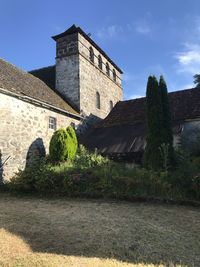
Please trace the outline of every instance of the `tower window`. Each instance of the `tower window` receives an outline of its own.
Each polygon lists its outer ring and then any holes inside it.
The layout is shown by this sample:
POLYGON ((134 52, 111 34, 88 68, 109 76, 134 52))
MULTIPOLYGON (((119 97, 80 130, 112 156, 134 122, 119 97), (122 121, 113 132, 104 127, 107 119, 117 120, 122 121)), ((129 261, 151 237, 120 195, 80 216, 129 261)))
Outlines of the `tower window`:
POLYGON ((102 71, 102 59, 100 55, 98 57, 98 66, 102 71))
POLYGON ((96 108, 100 109, 100 96, 99 92, 96 92, 96 108))
POLYGON ((116 72, 114 68, 113 71, 113 79, 116 83, 116 72))
POLYGON ((113 105, 114 106, 112 101, 110 101, 110 111, 113 109, 113 105))
POLYGON ((94 52, 92 47, 90 47, 89 50, 90 61, 93 63, 94 63, 94 52))
POLYGON ((57 130, 56 129, 56 118, 54 117, 49 117, 49 129, 57 130))
POLYGON ((109 65, 110 64, 106 63, 106 73, 109 77, 110 76, 110 72, 109 65))

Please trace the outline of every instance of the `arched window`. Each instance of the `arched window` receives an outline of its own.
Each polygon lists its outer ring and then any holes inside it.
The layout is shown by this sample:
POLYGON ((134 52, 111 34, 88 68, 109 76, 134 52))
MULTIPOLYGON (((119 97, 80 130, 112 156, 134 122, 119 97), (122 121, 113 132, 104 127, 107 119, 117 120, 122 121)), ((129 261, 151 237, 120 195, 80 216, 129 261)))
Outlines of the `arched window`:
POLYGON ((100 55, 98 57, 98 66, 102 71, 102 59, 100 55))
POLYGON ((89 48, 89 54, 90 60, 93 64, 94 62, 94 52, 92 47, 89 48))
POLYGON ((109 77, 110 76, 110 72, 109 65, 110 64, 106 63, 106 73, 109 77))
POLYGON ((114 68, 113 71, 113 79, 116 83, 116 72, 114 68))
POLYGON ((110 110, 112 110, 114 105, 113 106, 113 102, 111 100, 110 103, 110 110))
POLYGON ((99 110, 100 108, 100 96, 99 92, 96 92, 96 106, 99 110))

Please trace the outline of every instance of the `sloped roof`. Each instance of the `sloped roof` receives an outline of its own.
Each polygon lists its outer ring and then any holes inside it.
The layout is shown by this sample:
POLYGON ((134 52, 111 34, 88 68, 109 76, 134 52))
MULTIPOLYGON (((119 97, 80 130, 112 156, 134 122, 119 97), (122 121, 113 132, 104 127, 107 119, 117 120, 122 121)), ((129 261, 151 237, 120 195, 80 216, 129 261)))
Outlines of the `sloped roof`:
MULTIPOLYGON (((90 149, 97 148, 101 154, 130 153, 138 152, 144 149, 146 132, 145 113, 145 98, 140 98, 131 100, 123 101, 118 102, 108 116, 98 124, 93 127, 93 128, 81 141, 84 145, 90 149)), ((169 93, 169 100, 171 109, 173 129, 174 135, 180 132, 182 128, 182 123, 186 120, 200 118, 200 88, 193 88, 169 93)))
POLYGON ((75 115, 79 115, 77 111, 76 111, 59 95, 49 87, 42 81, 31 74, 28 73, 1 59, 0 60, 0 88, 4 89, 13 93, 23 96, 27 96, 39 101, 43 102, 70 113, 75 115))
POLYGON ((68 35, 76 33, 79 33, 95 47, 109 62, 122 74, 123 73, 121 69, 116 65, 104 51, 91 39, 88 34, 87 34, 79 27, 77 27, 74 23, 71 27, 62 33, 51 37, 56 41, 60 38, 65 36, 68 35))
MULTIPOLYGON (((169 93, 169 101, 171 109, 172 121, 182 121, 192 119, 200 118, 200 88, 193 88, 191 89, 187 89, 179 91, 169 93)), ((140 122, 145 122, 145 105, 146 97, 131 100, 123 101, 118 102, 110 113, 102 122, 103 123, 95 127, 105 127, 117 125, 128 124, 134 124, 140 122)))
POLYGON ((55 77, 55 65, 50 66, 46 67, 45 67, 29 71, 29 73, 33 75, 43 81, 48 86, 52 89, 55 90, 56 86, 55 85, 56 81, 55 83, 56 78, 55 77))

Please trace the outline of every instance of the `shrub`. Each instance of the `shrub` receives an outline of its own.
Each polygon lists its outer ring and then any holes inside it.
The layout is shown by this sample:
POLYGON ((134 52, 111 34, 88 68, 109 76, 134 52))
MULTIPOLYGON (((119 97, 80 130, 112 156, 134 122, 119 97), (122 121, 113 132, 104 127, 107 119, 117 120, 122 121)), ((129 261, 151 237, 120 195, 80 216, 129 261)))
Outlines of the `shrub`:
POLYGON ((32 164, 29 166, 24 169, 26 170, 19 170, 14 176, 8 184, 10 190, 12 191, 31 192, 35 192, 36 190, 36 185, 38 178, 39 176, 40 178, 43 169, 46 168, 46 163, 44 159, 39 159, 41 160, 36 161, 32 164))
POLYGON ((68 152, 67 141, 68 135, 66 129, 62 128, 56 131, 55 131, 50 141, 49 151, 50 157, 51 160, 57 162, 66 160, 68 157, 68 152))
POLYGON ((43 194, 52 194, 79 197, 106 197, 120 199, 145 199, 184 200, 200 200, 200 172, 199 159, 190 160, 187 156, 180 156, 177 166, 175 171, 156 172, 152 170, 148 170, 136 167, 132 169, 128 168, 125 164, 113 162, 95 153, 90 153, 81 145, 79 151, 75 158, 75 162, 64 162, 56 164, 49 163, 43 159, 34 166, 27 168, 23 171, 19 171, 9 184, 9 188, 13 191, 26 192, 35 192, 43 194))
POLYGON ((75 156, 77 149, 78 144, 75 132, 73 128, 69 126, 67 129, 62 128, 54 132, 54 133, 51 139, 49 148, 50 158, 52 161, 57 162, 61 162, 67 160, 73 160, 75 156))
POLYGON ((97 153, 96 151, 93 153, 90 152, 82 145, 81 144, 78 150, 77 154, 74 161, 76 167, 83 168, 90 168, 96 166, 101 166, 107 164, 109 161, 110 160, 98 154, 97 153))
POLYGON ((67 126, 67 130, 66 128, 68 135, 68 144, 67 142, 68 148, 68 158, 72 160, 73 160, 75 156, 77 151, 78 143, 75 131, 74 130, 70 125, 68 128, 67 126))

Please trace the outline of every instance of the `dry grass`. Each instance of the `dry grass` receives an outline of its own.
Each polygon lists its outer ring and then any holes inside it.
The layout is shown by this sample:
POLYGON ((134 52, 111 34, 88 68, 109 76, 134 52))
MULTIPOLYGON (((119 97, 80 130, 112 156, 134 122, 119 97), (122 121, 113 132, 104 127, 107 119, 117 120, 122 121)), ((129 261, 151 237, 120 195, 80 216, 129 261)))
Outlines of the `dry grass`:
POLYGON ((141 266, 158 266, 157 263, 163 263, 164 266, 180 264, 183 266, 200 266, 200 209, 188 207, 119 202, 110 202, 79 200, 53 199, 19 198, 3 194, 0 197, 0 266, 24 266, 55 266, 98 267, 103 266, 108 267, 141 266))

